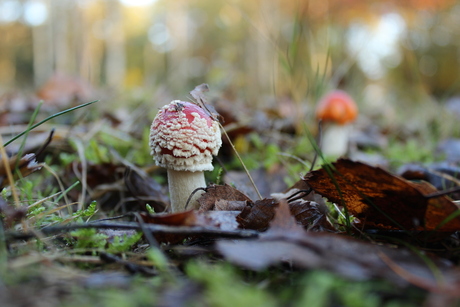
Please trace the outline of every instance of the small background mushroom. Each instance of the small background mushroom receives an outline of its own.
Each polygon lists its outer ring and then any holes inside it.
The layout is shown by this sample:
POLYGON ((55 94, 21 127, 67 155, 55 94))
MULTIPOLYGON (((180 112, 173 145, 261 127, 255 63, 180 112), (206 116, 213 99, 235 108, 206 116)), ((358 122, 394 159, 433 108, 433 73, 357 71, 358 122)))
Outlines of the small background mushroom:
POLYGON ((356 104, 352 98, 346 93, 340 90, 335 90, 323 97, 319 103, 316 110, 316 119, 322 121, 321 150, 325 157, 333 158, 337 158, 346 154, 348 149, 348 144, 350 132, 352 127, 351 124, 356 118, 358 114, 358 109, 356 104))

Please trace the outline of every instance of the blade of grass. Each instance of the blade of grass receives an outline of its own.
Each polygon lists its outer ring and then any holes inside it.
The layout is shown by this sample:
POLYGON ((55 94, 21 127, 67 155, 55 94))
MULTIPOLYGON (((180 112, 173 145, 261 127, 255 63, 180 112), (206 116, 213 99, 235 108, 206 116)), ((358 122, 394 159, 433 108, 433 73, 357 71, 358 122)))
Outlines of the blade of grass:
POLYGON ((338 191, 341 202, 342 207, 344 211, 345 216, 346 226, 347 232, 351 232, 351 227, 350 216, 347 205, 346 205, 341 188, 336 179, 334 173, 338 172, 337 171, 333 165, 332 163, 327 163, 323 164, 323 167, 329 176, 332 182, 338 191))
POLYGON ((438 230, 448 223, 452 220, 460 216, 460 210, 458 210, 452 213, 448 216, 440 223, 436 226, 435 230, 437 231, 438 230))
MULTIPOLYGON (((39 112, 43 103, 41 100, 35 109, 30 119, 27 127, 25 131, 24 138, 17 153, 17 156, 20 157, 22 156, 22 153, 26 143, 27 137, 39 112)), ((17 159, 16 164, 14 168, 16 170, 20 173, 20 172, 18 169, 20 159, 17 159)))
MULTIPOLYGON (((65 189, 63 184, 62 181, 57 173, 49 166, 45 163, 42 163, 43 167, 50 173, 52 174, 52 175, 56 180, 58 184, 64 198, 66 204, 68 205, 70 202, 68 198, 66 193, 64 193, 65 189)), ((72 215, 72 211, 70 207, 66 207, 68 208, 68 214, 71 215, 72 215)))
POLYGON ((78 139, 74 139, 73 141, 77 149, 77 150, 81 165, 81 171, 79 180, 80 180, 82 187, 81 193, 79 199, 77 210, 82 210, 84 205, 86 195, 87 191, 87 170, 88 168, 87 161, 85 153, 85 148, 82 142, 78 139))
POLYGON ((11 193, 12 193, 16 209, 17 208, 19 208, 20 204, 19 198, 15 187, 15 183, 12 172, 10 166, 8 157, 4 146, 2 146, 3 142, 2 136, 0 134, 0 149, 1 159, 4 166, 11 189, 11 193))
POLYGON ((30 127, 24 131, 20 133, 8 141, 4 143, 4 147, 8 146, 10 144, 14 141, 26 134, 31 130, 35 129, 36 128, 46 122, 52 119, 62 115, 90 105, 99 101, 100 100, 96 100, 91 102, 90 102, 71 108, 54 114, 50 116, 36 124, 30 127))
POLYGON ((263 198, 258 189, 249 171, 244 163, 242 159, 231 140, 226 131, 224 127, 219 123, 221 129, 225 135, 237 157, 244 169, 250 181, 260 200, 264 199, 263 198))
POLYGON ((56 202, 58 202, 64 197, 66 197, 64 196, 68 194, 67 193, 75 187, 80 184, 80 181, 77 181, 74 183, 64 191, 63 192, 56 200, 56 202))

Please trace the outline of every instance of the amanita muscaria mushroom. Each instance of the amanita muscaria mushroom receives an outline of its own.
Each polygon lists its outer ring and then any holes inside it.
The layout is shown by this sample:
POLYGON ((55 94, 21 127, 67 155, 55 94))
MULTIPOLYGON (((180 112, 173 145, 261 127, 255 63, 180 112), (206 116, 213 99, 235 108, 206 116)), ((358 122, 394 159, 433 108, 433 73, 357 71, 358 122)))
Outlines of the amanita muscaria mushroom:
POLYGON ((324 156, 332 158, 337 158, 347 153, 348 145, 348 140, 352 122, 356 119, 358 112, 357 106, 353 99, 346 93, 340 90, 335 90, 323 97, 319 103, 316 110, 316 118, 323 121, 323 130, 321 138, 321 150, 324 156))
MULTIPOLYGON (((201 187, 206 187, 203 171, 213 170, 212 159, 217 153, 222 144, 219 124, 202 108, 194 103, 175 100, 161 108, 152 123, 150 135, 150 142, 151 152, 157 165, 167 168, 169 190, 170 194, 172 212, 183 211, 189 197, 194 190, 201 187)), ((198 208, 197 200, 202 192, 197 192, 190 201, 188 209, 198 208)))

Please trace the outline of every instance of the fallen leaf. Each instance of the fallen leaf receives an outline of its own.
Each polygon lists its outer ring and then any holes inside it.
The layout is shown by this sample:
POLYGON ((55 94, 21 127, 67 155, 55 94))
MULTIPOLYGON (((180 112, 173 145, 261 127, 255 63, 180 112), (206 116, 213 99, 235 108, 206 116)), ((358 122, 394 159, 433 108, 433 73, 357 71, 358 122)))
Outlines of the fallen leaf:
POLYGON ((223 199, 222 199, 215 201, 215 208, 213 208, 217 211, 241 211, 246 207, 247 203, 247 201, 231 201, 223 199))
POLYGON ((302 226, 311 231, 336 231, 332 225, 327 218, 327 206, 313 201, 305 201, 304 199, 292 202, 289 203, 291 213, 295 218, 298 224, 302 225, 302 226))
POLYGON ((167 207, 169 203, 169 198, 167 197, 165 192, 160 184, 144 172, 138 169, 133 169, 127 166, 124 175, 124 182, 127 189, 130 193, 137 201, 139 205, 145 209, 145 205, 148 203, 157 213, 164 212, 167 207))
MULTIPOLYGON (((33 154, 27 154, 19 158, 17 156, 9 157, 8 162, 9 168, 13 175, 15 180, 20 179, 15 170, 17 166, 17 171, 19 171, 21 175, 20 177, 25 177, 36 171, 41 169, 42 165, 38 164, 36 160, 36 155, 32 153, 33 154)), ((0 156, 0 188, 2 188, 9 184, 9 181, 7 179, 7 172, 5 164, 0 156)))
POLYGON ((41 169, 42 165, 37 163, 36 159, 47 147, 51 142, 53 138, 54 133, 54 129, 48 133, 48 137, 38 150, 34 153, 30 153, 23 155, 18 154, 7 158, 8 163, 4 163, 4 159, 0 156, 0 189, 11 183, 7 180, 8 174, 8 168, 11 172, 14 180, 25 177, 36 171, 41 169))
MULTIPOLYGON (((141 211, 140 215, 145 223, 171 226, 190 227, 201 227, 208 230, 235 230, 239 227, 236 221, 236 217, 239 212, 237 211, 205 211, 205 212, 193 210, 183 211, 185 212, 156 214, 152 215, 141 211)), ((178 243, 183 241, 185 239, 190 237, 189 235, 175 234, 165 234, 161 235, 155 235, 156 239, 160 242, 178 243)), ((198 237, 198 239, 206 239, 203 237, 198 237)))
POLYGON ((205 188, 205 192, 198 200, 200 207, 200 211, 204 211, 213 210, 217 201, 221 200, 234 201, 246 201, 251 202, 251 199, 236 189, 226 184, 224 185, 211 185, 205 188))
POLYGON ((214 106, 207 104, 207 99, 205 93, 209 91, 209 87, 208 84, 203 83, 195 87, 190 93, 192 97, 196 100, 196 104, 203 108, 208 114, 212 118, 217 121, 222 122, 223 120, 222 116, 218 113, 214 107, 214 106))
POLYGON ((344 159, 341 159, 331 165, 307 174, 304 179, 315 191, 332 202, 346 206, 349 212, 360 220, 365 228, 413 230, 426 231, 436 231, 452 232, 460 229, 460 218, 451 216, 459 210, 451 200, 444 196, 429 198, 425 196, 438 191, 434 187, 425 184, 419 185, 410 182, 400 177, 393 175, 378 167, 373 167, 365 164, 344 159), (454 217, 447 222, 447 217, 454 217))
MULTIPOLYGON (((460 186, 460 167, 451 163, 441 162, 439 163, 434 163, 427 166, 412 163, 404 165, 398 170, 400 176, 408 180, 421 180, 431 183, 437 190, 445 190, 460 186)), ((460 199, 460 192, 455 192, 447 195, 448 196, 455 200, 460 199)))
POLYGON ((246 206, 243 210, 237 217, 237 221, 242 229, 251 229, 263 231, 266 230, 269 225, 269 222, 273 219, 274 215, 274 209, 278 204, 278 200, 272 199, 264 199, 255 202, 253 206, 246 206))
POLYGON ((141 213, 141 216, 146 223, 159 224, 173 226, 203 226, 209 224, 205 220, 204 216, 193 210, 188 210, 188 211, 166 214, 153 214, 141 213))
POLYGON ((276 207, 274 211, 274 218, 270 222, 270 227, 268 231, 263 235, 265 238, 270 237, 278 237, 276 236, 286 237, 286 235, 294 237, 298 236, 303 237, 305 234, 303 227, 299 225, 295 218, 291 213, 290 204, 285 200, 280 200, 276 207))
MULTIPOLYGON (((290 214, 292 214, 299 225, 313 231, 317 231, 334 230, 332 226, 327 219, 327 209, 317 203, 301 199, 289 203, 290 214)), ((275 211, 278 207, 280 201, 284 201, 286 200, 264 199, 263 200, 257 201, 251 206, 246 206, 243 210, 237 217, 237 221, 242 229, 252 229, 261 231, 265 231, 275 216, 275 211)))

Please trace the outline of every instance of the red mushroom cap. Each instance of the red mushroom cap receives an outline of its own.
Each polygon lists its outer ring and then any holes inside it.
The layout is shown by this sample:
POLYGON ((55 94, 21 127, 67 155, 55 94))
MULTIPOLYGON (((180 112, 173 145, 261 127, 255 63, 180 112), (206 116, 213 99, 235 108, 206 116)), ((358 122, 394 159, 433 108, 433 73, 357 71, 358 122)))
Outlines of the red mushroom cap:
POLYGON ((157 165, 167 168, 179 171, 204 171, 213 169, 212 160, 212 155, 217 155, 218 151, 222 144, 220 131, 218 123, 214 120, 199 106, 190 102, 175 100, 160 109, 151 126, 150 139, 151 154, 153 155, 157 165))
POLYGON ((323 97, 319 103, 316 110, 316 118, 325 121, 330 121, 335 122, 341 125, 354 121, 356 118, 358 113, 358 109, 356 104, 352 98, 348 94, 340 90, 336 90, 323 97))

